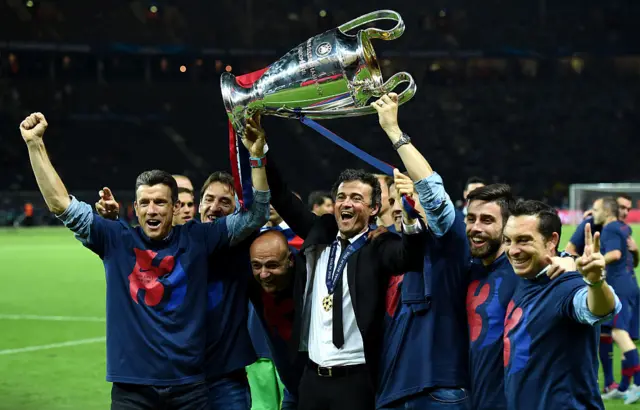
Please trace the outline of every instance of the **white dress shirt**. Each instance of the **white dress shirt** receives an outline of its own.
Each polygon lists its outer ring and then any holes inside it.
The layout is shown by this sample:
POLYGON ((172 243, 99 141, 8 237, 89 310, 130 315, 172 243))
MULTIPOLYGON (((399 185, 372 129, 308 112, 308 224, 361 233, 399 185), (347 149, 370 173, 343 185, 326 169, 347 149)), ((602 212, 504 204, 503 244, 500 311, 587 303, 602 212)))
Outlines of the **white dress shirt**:
MULTIPOLYGON (((310 360, 322 367, 356 365, 366 363, 365 359, 363 338, 358 327, 350 295, 347 277, 348 263, 344 267, 342 282, 342 302, 344 345, 339 350, 333 343, 333 310, 325 311, 323 307, 323 300, 328 294, 326 283, 326 274, 331 246, 326 246, 323 250, 318 250, 319 254, 314 274, 313 291, 311 295, 311 311, 309 337, 307 346, 310 360)), ((403 229, 405 234, 418 234, 422 229, 419 223, 409 226, 405 226, 403 221, 403 229)), ((342 252, 339 240, 333 268, 334 270, 342 252)), ((349 239, 351 244, 369 231, 365 231, 349 239)))
MULTIPOLYGON (((311 315, 309 339, 309 358, 317 364, 323 367, 365 364, 364 346, 362 336, 358 328, 350 295, 347 277, 348 262, 344 267, 342 282, 342 292, 344 345, 339 350, 333 343, 333 310, 326 311, 323 307, 323 299, 329 294, 326 284, 326 276, 327 266, 329 262, 330 246, 326 246, 321 252, 318 259, 315 272, 311 305, 311 315)), ((334 270, 343 251, 339 241, 333 268, 334 270)), ((366 231, 349 239, 351 244, 367 232, 366 231)))

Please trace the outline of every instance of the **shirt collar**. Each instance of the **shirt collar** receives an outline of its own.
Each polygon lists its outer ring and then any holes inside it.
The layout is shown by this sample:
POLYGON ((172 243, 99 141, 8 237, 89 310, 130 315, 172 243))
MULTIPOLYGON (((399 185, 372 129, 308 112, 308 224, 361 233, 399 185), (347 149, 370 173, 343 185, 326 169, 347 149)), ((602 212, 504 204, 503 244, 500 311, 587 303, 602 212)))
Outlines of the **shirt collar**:
MULTIPOLYGON (((357 240, 364 235, 368 233, 369 229, 368 229, 366 230, 365 230, 359 234, 353 237, 348 239, 350 243, 354 243, 357 240)), ((341 240, 340 232, 338 232, 336 236, 336 238, 338 241, 338 243, 340 238, 341 240)))

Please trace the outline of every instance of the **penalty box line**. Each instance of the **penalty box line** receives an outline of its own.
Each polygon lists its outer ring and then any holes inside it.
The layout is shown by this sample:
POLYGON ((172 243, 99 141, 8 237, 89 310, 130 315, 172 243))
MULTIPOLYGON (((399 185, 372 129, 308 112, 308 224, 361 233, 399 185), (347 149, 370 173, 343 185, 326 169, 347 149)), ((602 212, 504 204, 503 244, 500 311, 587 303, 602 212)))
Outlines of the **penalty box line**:
POLYGON ((8 355, 21 353, 38 351, 64 347, 69 347, 87 344, 102 342, 106 341, 106 337, 100 337, 96 338, 93 338, 76 340, 58 343, 36 346, 32 346, 21 348, 0 350, 0 355, 8 355))
POLYGON ((28 320, 51 321, 58 321, 81 322, 104 322, 107 320, 103 317, 94 317, 72 316, 53 316, 33 315, 11 314, 0 314, 0 320, 28 320))

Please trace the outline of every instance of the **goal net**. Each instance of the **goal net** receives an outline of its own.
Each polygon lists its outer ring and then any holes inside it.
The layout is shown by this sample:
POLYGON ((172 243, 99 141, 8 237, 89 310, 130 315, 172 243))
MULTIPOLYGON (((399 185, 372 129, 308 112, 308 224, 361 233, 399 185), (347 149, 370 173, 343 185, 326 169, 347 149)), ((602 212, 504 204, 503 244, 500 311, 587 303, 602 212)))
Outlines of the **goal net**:
POLYGON ((632 197, 632 207, 635 208, 631 211, 627 220, 628 223, 640 223, 640 193, 640 183, 600 183, 598 184, 572 184, 569 188, 569 210, 562 213, 563 224, 575 224, 580 222, 584 211, 591 208, 594 201, 599 198, 605 196, 615 196, 622 193, 627 194, 632 197))

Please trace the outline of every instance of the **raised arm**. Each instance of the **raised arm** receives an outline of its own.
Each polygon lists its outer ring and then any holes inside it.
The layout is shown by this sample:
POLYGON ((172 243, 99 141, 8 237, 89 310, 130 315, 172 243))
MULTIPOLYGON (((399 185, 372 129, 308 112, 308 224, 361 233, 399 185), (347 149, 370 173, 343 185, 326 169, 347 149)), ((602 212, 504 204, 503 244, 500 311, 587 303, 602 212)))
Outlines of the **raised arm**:
POLYGON ((269 216, 269 210, 270 192, 265 169, 266 159, 264 152, 265 140, 265 135, 260 125, 260 119, 257 117, 248 120, 242 140, 250 155, 252 172, 252 182, 254 197, 251 205, 246 212, 241 211, 228 216, 225 219, 229 240, 231 245, 235 245, 248 237, 254 232, 261 228, 268 220, 269 216))
MULTIPOLYGON (((615 312, 620 310, 620 302, 612 288, 606 283, 604 271, 605 267, 605 258, 600 252, 600 234, 596 233, 592 238, 591 233, 591 227, 589 223, 585 227, 585 249, 583 255, 576 260, 578 270, 582 275, 588 286, 585 296, 578 296, 574 297, 574 308, 577 313, 581 311, 580 306, 586 307, 591 314, 599 319, 607 317, 615 312)), ((592 315, 583 315, 582 321, 592 315)), ((582 315, 577 315, 580 320, 582 315)))
POLYGON ((289 226, 295 234, 300 236, 304 241, 316 220, 317 216, 307 208, 306 204, 289 189, 274 161, 270 157, 269 168, 267 174, 272 193, 271 202, 278 213, 289 226))
MULTIPOLYGON (((278 213, 289 226, 295 234, 305 239, 314 223, 317 216, 307 209, 306 205, 290 190, 282 177, 273 160, 272 156, 268 156, 269 165, 266 171, 266 175, 271 192, 271 203, 278 213)), ((257 127, 248 128, 247 137, 252 140, 256 135, 260 135, 265 139, 265 132, 258 122, 253 122, 257 127)))
POLYGON ((424 208, 428 225, 435 236, 440 237, 449 231, 455 220, 455 207, 444 189, 442 178, 433 170, 428 162, 410 141, 407 135, 402 132, 398 124, 398 96, 394 92, 384 96, 372 104, 378 113, 380 125, 392 143, 394 148, 398 153, 411 178, 415 184, 415 188, 418 193, 421 206, 424 208))
POLYGON ((48 124, 43 114, 39 113, 35 113, 28 116, 20 125, 20 131, 27 146, 33 172, 37 182, 40 191, 50 211, 57 215, 61 215, 69 206, 71 201, 67 190, 55 169, 51 163, 45 148, 43 140, 43 136, 48 124))

